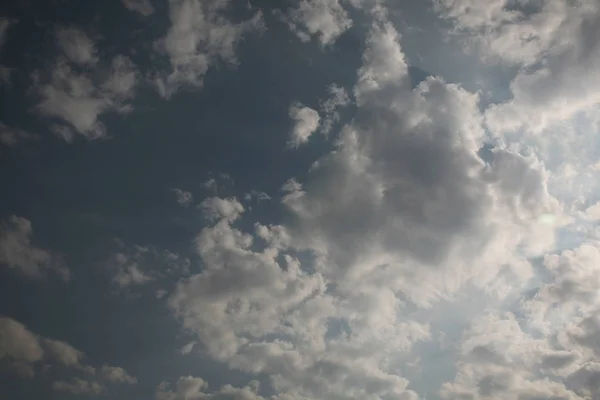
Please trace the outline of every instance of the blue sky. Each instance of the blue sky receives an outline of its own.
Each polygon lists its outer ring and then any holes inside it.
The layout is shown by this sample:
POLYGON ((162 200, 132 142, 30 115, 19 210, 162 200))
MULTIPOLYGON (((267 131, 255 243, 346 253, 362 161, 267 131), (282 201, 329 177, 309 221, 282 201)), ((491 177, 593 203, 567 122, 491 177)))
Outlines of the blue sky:
POLYGON ((592 399, 600 397, 600 232, 599 159, 600 105, 600 5, 594 0, 438 0, 394 2, 383 0, 302 0, 237 2, 232 0, 113 0, 105 2, 50 1, 9 2, 0 6, 0 398, 63 399, 247 400, 592 399))

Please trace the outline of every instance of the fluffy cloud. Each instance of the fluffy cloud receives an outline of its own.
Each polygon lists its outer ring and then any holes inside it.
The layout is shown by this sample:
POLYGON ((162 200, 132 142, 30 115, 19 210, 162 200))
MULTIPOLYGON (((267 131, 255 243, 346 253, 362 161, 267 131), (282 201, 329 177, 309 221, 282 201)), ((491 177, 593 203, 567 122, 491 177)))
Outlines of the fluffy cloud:
POLYGON ((207 2, 199 0, 169 0, 169 9, 171 26, 165 37, 156 43, 156 47, 169 58, 171 69, 170 73, 159 76, 156 80, 157 87, 161 95, 168 98, 182 87, 201 87, 203 78, 211 65, 219 60, 233 65, 237 62, 236 53, 236 47, 246 34, 263 30, 262 14, 258 11, 251 19, 237 23, 230 22, 225 16, 232 2, 228 0, 213 2, 207 2))
POLYGON ((7 33, 11 25, 13 25, 16 21, 10 19, 5 17, 0 17, 0 48, 5 44, 7 33))
POLYGON ((244 210, 244 207, 234 198, 228 198, 224 199, 217 197, 211 197, 202 201, 202 202, 199 206, 207 219, 214 220, 222 218, 228 221, 233 221, 237 219, 244 210))
POLYGON ((65 280, 69 280, 70 276, 70 271, 62 262, 58 256, 48 251, 35 247, 31 242, 31 237, 33 232, 31 222, 27 219, 15 216, 11 216, 8 221, 4 222, 0 225, 0 263, 8 267, 17 270, 25 275, 36 278, 42 277, 47 271, 51 271, 59 275, 65 280))
POLYGON ((596 270, 600 257, 598 243, 585 243, 573 250, 566 250, 559 254, 546 255, 544 265, 551 278, 541 285, 533 297, 522 302, 519 320, 511 313, 504 314, 492 313, 476 319, 464 334, 455 381, 444 385, 442 392, 450 399, 460 395, 478 399, 489 399, 501 392, 506 399, 539 398, 580 399, 595 398, 600 392, 597 358, 600 353, 597 337, 600 333, 599 313, 600 305, 597 291, 599 275, 596 270))
POLYGON ((508 132, 524 129, 539 133, 553 123, 566 120, 577 113, 595 106, 600 100, 600 95, 597 88, 600 83, 597 70, 600 65, 600 45, 597 39, 600 16, 600 5, 594 0, 571 2, 560 0, 511 2, 504 0, 498 0, 491 2, 437 0, 438 8, 442 15, 452 20, 461 33, 476 43, 480 52, 493 60, 515 64, 522 67, 511 84, 512 101, 491 108, 486 114, 487 121, 491 128, 498 132, 508 132))
POLYGON ((60 49, 69 60, 75 64, 90 65, 96 64, 98 60, 97 53, 94 42, 81 30, 73 27, 67 28, 59 28, 56 33, 58 45, 60 49))
POLYGON ((340 118, 339 109, 346 106, 350 103, 350 98, 346 90, 342 87, 332 83, 328 88, 329 97, 321 103, 320 108, 325 116, 322 125, 322 132, 326 134, 330 132, 334 124, 338 122, 340 118))
POLYGON ((66 366, 78 366, 84 354, 67 343, 62 341, 49 339, 44 339, 44 345, 47 349, 49 354, 58 362, 66 366))
POLYGON ((104 365, 100 370, 101 375, 108 381, 115 383, 126 383, 133 384, 137 383, 137 379, 129 375, 123 368, 104 365))
POLYGON ((172 190, 175 193, 176 197, 177 203, 183 206, 189 206, 193 201, 193 197, 192 193, 176 188, 172 190))
POLYGON ((293 119, 294 124, 289 142, 290 147, 297 147, 307 142, 312 134, 318 129, 320 122, 320 117, 317 111, 311 108, 303 106, 299 104, 292 104, 289 109, 289 116, 293 119))
POLYGON ((76 377, 68 381, 55 381, 52 386, 54 390, 61 391, 65 391, 75 395, 100 395, 107 388, 98 382, 85 380, 76 377))
POLYGON ((546 340, 533 338, 523 331, 514 315, 510 314, 503 315, 489 314, 475 320, 464 335, 461 358, 458 364, 458 370, 455 382, 445 384, 442 389, 442 397, 447 398, 494 399, 500 396, 504 399, 584 399, 559 380, 549 367, 562 365, 569 362, 571 356, 566 352, 553 350, 546 340))
POLYGON ((128 246, 118 240, 119 251, 112 256, 108 262, 108 268, 111 273, 111 281, 120 288, 125 289, 145 285, 160 278, 175 274, 179 276, 184 276, 189 272, 190 260, 186 257, 180 255, 166 250, 160 250, 153 247, 135 246, 128 246))
POLYGON ((235 388, 230 385, 223 386, 219 391, 208 394, 204 392, 207 388, 207 384, 202 378, 188 377, 181 377, 173 387, 167 382, 163 382, 157 387, 155 396, 156 400, 263 400, 265 399, 257 394, 258 388, 258 382, 254 381, 244 388, 235 388))
POLYGON ((549 184, 556 195, 564 202, 566 207, 581 211, 586 205, 584 199, 597 196, 600 190, 596 183, 598 147, 594 139, 600 131, 600 98, 598 70, 600 66, 600 44, 598 33, 600 6, 598 2, 591 0, 572 2, 560 0, 511 2, 499 0, 490 5, 468 0, 458 2, 439 0, 438 11, 455 23, 461 39, 467 38, 489 62, 497 62, 518 68, 515 76, 510 84, 511 99, 491 106, 485 111, 485 121, 488 129, 497 140, 514 143, 534 150, 552 172, 549 184))
MULTIPOLYGON (((357 109, 354 119, 343 127, 336 139, 334 150, 315 162, 303 183, 293 179, 284 185, 283 203, 291 217, 285 227, 256 224, 254 234, 235 228, 245 209, 234 199, 209 198, 202 203, 213 225, 204 228, 195 240, 204 270, 180 282, 168 302, 187 330, 194 331, 210 356, 242 371, 270 375, 274 389, 283 398, 387 398, 392 399, 417 398, 405 378, 392 368, 420 341, 431 339, 430 324, 411 319, 405 311, 408 305, 430 307, 439 299, 448 298, 469 283, 502 299, 534 275, 528 259, 551 249, 554 242, 553 227, 546 214, 561 215, 560 205, 547 191, 547 172, 536 156, 519 152, 517 148, 487 145, 477 95, 432 76, 413 89, 397 32, 385 21, 373 24, 354 91, 357 109)), ((566 388, 532 380, 519 393, 532 398, 549 393, 569 393, 566 388)), ((547 356, 561 356, 548 347, 547 356)))
POLYGON ((122 113, 130 112, 133 108, 126 102, 132 97, 138 74, 131 60, 127 57, 120 55, 114 57, 109 70, 104 72, 97 64, 98 60, 94 43, 84 32, 76 28, 57 30, 57 40, 63 55, 58 57, 50 73, 38 71, 33 75, 36 90, 42 100, 35 108, 40 115, 62 121, 62 124, 52 124, 52 130, 67 141, 71 141, 75 133, 80 134, 89 139, 96 139, 107 135, 106 127, 98 118, 107 111, 114 111, 122 113), (78 72, 79 68, 75 68, 80 64, 87 64, 91 72, 78 72), (97 76, 106 76, 106 79, 98 80, 97 76))
POLYGON ((127 8, 132 11, 138 12, 144 16, 148 16, 154 13, 154 8, 150 0, 122 0, 123 5, 127 8))
POLYGON ((338 37, 352 26, 352 21, 339 0, 302 0, 297 2, 297 5, 288 11, 288 24, 293 31, 295 31, 299 38, 304 41, 308 41, 314 35, 322 46, 332 44, 338 37))
MULTIPOLYGON (((0 316, 0 361, 6 361, 11 368, 21 375, 28 377, 34 376, 36 367, 43 361, 48 365, 59 364, 89 374, 95 374, 96 368, 82 363, 84 353, 63 341, 47 338, 31 332, 21 323, 8 317, 0 316)), ((105 389, 105 384, 73 377, 70 381, 55 381, 52 387, 56 390, 63 390, 78 394, 98 394, 105 389)), ((113 367, 104 365, 100 370, 101 376, 107 383, 137 383, 137 380, 120 367, 113 367)))
MULTIPOLYGON (((395 274, 407 267, 407 276, 398 279, 398 284, 407 285, 407 278, 430 274, 431 268, 415 268, 415 263, 425 265, 453 265, 452 270, 440 269, 435 274, 453 273, 462 264, 467 275, 478 273, 469 265, 478 258, 477 264, 492 270, 498 265, 515 263, 511 256, 518 247, 524 247, 531 254, 538 253, 554 239, 537 219, 547 212, 553 212, 557 205, 547 192, 545 171, 535 157, 525 156, 511 149, 497 147, 482 157, 484 138, 477 96, 437 78, 429 78, 411 91, 406 65, 393 28, 389 24, 373 29, 354 93, 359 107, 353 123, 344 127, 338 139, 337 149, 314 165, 306 183, 289 188, 283 203, 298 217, 293 236, 324 257, 328 269, 346 274, 387 274, 380 266, 390 265, 395 274), (532 229, 542 233, 536 239, 526 233, 532 229)), ((445 283, 457 282, 455 278, 446 275, 445 283)), ((419 296, 428 295, 421 286, 419 296)))
MULTIPOLYGON (((0 52, 2 48, 6 41, 8 31, 11 26, 17 22, 17 21, 9 19, 10 18, 0 17, 0 52)), ((0 85, 8 85, 10 82, 10 78, 12 69, 2 65, 0 65, 0 85)))
POLYGON ((14 147, 20 142, 24 141, 29 140, 35 137, 35 136, 23 130, 11 127, 1 122, 0 123, 0 143, 10 147, 14 147))
POLYGON ((31 364, 39 361, 44 357, 44 352, 36 336, 32 333, 22 324, 10 318, 6 317, 0 316, 0 360, 5 360, 23 376, 33 376, 34 372, 31 364))

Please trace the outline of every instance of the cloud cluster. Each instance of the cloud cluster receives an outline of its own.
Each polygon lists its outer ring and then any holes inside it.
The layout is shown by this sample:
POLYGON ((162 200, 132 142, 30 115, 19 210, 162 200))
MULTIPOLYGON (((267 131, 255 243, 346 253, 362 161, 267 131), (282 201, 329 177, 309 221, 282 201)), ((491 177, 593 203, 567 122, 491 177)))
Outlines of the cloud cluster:
POLYGON ((109 68, 105 68, 100 61, 95 43, 86 33, 74 27, 56 29, 57 44, 61 52, 50 71, 36 71, 33 75, 35 89, 41 99, 35 109, 42 116, 52 119, 57 122, 51 124, 51 130, 67 141, 73 140, 75 134, 80 134, 89 139, 97 139, 108 135, 106 127, 99 118, 108 111, 123 113, 132 112, 132 106, 127 103, 133 96, 138 77, 138 73, 132 61, 126 56, 118 55, 113 58, 109 68))
POLYGON ((264 26, 261 11, 256 12, 251 19, 236 23, 226 18, 225 14, 229 9, 232 2, 228 0, 212 2, 197 0, 169 0, 169 13, 171 25, 165 37, 155 43, 156 48, 169 58, 171 70, 168 74, 162 74, 156 78, 156 84, 161 96, 168 98, 182 87, 202 87, 203 78, 210 66, 219 61, 231 64, 237 63, 236 47, 246 34, 262 31, 264 26))
MULTIPOLYGON (((195 242, 205 269, 179 284, 168 302, 187 330, 193 330, 210 355, 236 369, 271 376, 271 384, 279 394, 290 398, 393 399, 415 398, 415 393, 407 389, 408 381, 392 369, 417 342, 430 339, 430 325, 410 319, 404 311, 407 305, 430 306, 438 299, 450 296, 468 282, 502 296, 533 274, 527 258, 541 254, 553 244, 553 236, 542 215, 560 212, 557 202, 547 193, 545 169, 536 158, 506 147, 486 148, 477 95, 437 78, 429 78, 413 90, 396 30, 387 22, 373 24, 354 91, 358 108, 356 116, 338 135, 335 149, 314 164, 305 182, 290 180, 284 187, 283 204, 293 218, 285 227, 256 224, 254 233, 246 233, 234 227, 245 209, 234 199, 208 199, 204 203, 214 224, 203 229, 195 242)), ((317 126, 304 124, 304 132, 313 132, 317 126)))
POLYGON ((167 382, 163 382, 156 387, 155 399, 158 400, 263 400, 265 399, 257 394, 259 387, 258 381, 254 381, 244 388, 235 388, 230 385, 223 386, 219 391, 208 394, 205 391, 208 385, 202 378, 187 376, 179 378, 174 386, 167 382))
POLYGON ((176 197, 177 203, 185 207, 185 206, 189 206, 193 201, 193 197, 192 193, 189 192, 181 189, 176 188, 172 190, 175 193, 176 197))
MULTIPOLYGON (((7 35, 9 28, 17 22, 17 21, 7 18, 0 16, 0 52, 4 44, 5 44, 7 35)), ((10 77, 13 69, 9 68, 4 65, 0 65, 0 87, 6 85, 10 84, 10 77)))
POLYGON ((442 16, 451 20, 462 36, 475 44, 478 51, 492 62, 497 61, 519 66, 519 71, 511 83, 512 100, 492 107, 486 113, 486 122, 493 131, 500 134, 513 132, 540 133, 554 124, 567 120, 579 113, 595 108, 600 101, 600 95, 596 89, 600 83, 597 71, 600 64, 600 45, 597 39, 600 16, 600 5, 594 0, 571 2, 560 0, 510 2, 506 0, 496 0, 492 2, 436 0, 437 8, 442 16))
POLYGON ((0 362, 4 362, 14 371, 24 377, 33 377, 42 362, 48 367, 58 365, 69 368, 69 371, 78 371, 96 379, 83 379, 75 376, 68 380, 55 380, 52 385, 53 389, 60 391, 66 391, 76 394, 98 394, 106 390, 106 383, 125 383, 132 384, 137 383, 136 379, 128 374, 123 368, 104 365, 98 371, 95 367, 82 363, 85 354, 66 342, 47 338, 31 332, 21 323, 9 317, 0 316, 0 362))
POLYGON ((31 237, 33 232, 31 222, 27 219, 15 216, 11 216, 7 221, 1 223, 0 228, 0 264, 33 278, 40 278, 45 275, 47 271, 51 271, 57 274, 63 279, 68 281, 70 277, 70 272, 68 268, 62 261, 59 256, 50 252, 34 246, 31 242, 31 237))
POLYGON ((118 251, 109 259, 107 267, 111 275, 111 281, 122 290, 131 289, 136 286, 140 286, 145 285, 153 281, 173 275, 180 276, 184 276, 189 273, 190 263, 190 259, 168 250, 160 250, 150 246, 128 246, 120 241, 117 241, 118 251))
POLYGON ((24 130, 11 127, 1 122, 0 123, 0 143, 6 146, 10 147, 14 147, 19 143, 25 141, 33 139, 35 136, 24 130))
POLYGON ((148 16, 154 13, 154 7, 150 0, 122 0, 123 5, 128 9, 132 11, 138 12, 140 14, 144 16, 148 16))
POLYGON ((304 0, 298 1, 295 6, 289 9, 286 18, 288 24, 291 30, 295 32, 302 41, 308 41, 312 36, 316 37, 320 44, 324 46, 332 44, 342 34, 352 26, 352 21, 340 0, 304 0))
MULTIPOLYGON (((434 347, 447 340, 450 369, 439 391, 432 377, 431 391, 447 399, 581 400, 600 397, 600 272, 599 196, 597 147, 590 139, 600 131, 600 39, 600 5, 597 1, 529 0, 435 0, 435 12, 454 25, 454 32, 487 61, 516 68, 510 89, 513 98, 482 110, 478 94, 433 75, 413 86, 400 36, 378 0, 299 0, 286 10, 285 21, 304 42, 314 37, 324 50, 352 26, 346 4, 365 11, 372 19, 352 92, 333 83, 316 109, 294 102, 287 111, 293 123, 288 146, 298 148, 319 131, 333 141, 300 178, 292 177, 282 185, 280 203, 285 216, 278 225, 252 221, 248 206, 233 195, 226 197, 214 178, 203 184, 211 194, 197 205, 206 223, 191 242, 202 269, 191 271, 188 257, 150 246, 120 246, 106 264, 113 285, 124 291, 151 287, 157 298, 163 298, 185 332, 194 336, 178 353, 200 353, 229 368, 268 381, 268 389, 263 391, 256 380, 241 388, 228 385, 213 390, 202 377, 185 376, 156 386, 156 400, 264 400, 265 392, 273 392, 272 400, 416 400, 420 396, 407 377, 408 367, 422 368, 422 346, 434 347), (474 294, 464 315, 437 317, 447 307, 457 307, 460 294, 474 294), (580 233, 585 241, 568 250, 557 233, 580 233), (353 102, 351 120, 341 120, 340 110, 353 102), (176 282, 168 292, 166 278, 176 282)), ((108 136, 101 117, 108 112, 129 112, 139 73, 129 58, 117 54, 106 68, 95 41, 80 29, 65 26, 54 31, 60 53, 51 69, 34 74, 38 113, 51 121, 53 131, 70 141, 76 133, 91 139, 108 136)), ((209 68, 218 63, 235 64, 238 45, 246 35, 264 30, 263 14, 249 6, 251 17, 233 18, 233 1, 168 0, 170 28, 153 46, 168 59, 169 71, 156 73, 154 82, 165 99, 184 88, 200 88, 209 68)), ((85 365, 83 353, 67 343, 34 334, 18 321, 0 316, 0 362, 24 376, 33 376, 44 361, 80 375, 53 382, 53 389, 77 395, 103 393, 109 384, 138 382, 121 367, 85 365)), ((13 216, 0 226, 0 264, 36 278, 51 270, 68 280, 69 271, 55 254, 32 245, 30 221, 13 216)), ((29 134, 0 123, 0 141, 10 147, 29 134)), ((146 17, 155 12, 150 0, 122 0, 125 7, 146 17)), ((195 200, 190 191, 171 189, 178 204, 189 208, 195 200)), ((245 201, 278 200, 253 189, 244 196, 245 201)), ((9 23, 0 19, 0 46, 9 23)), ((233 181, 226 175, 228 193, 233 181)))
POLYGON ((310 137, 319 127, 320 121, 320 117, 317 111, 309 107, 303 106, 300 104, 292 104, 289 109, 289 116, 294 121, 294 125, 290 135, 289 146, 296 148, 308 141, 310 137))

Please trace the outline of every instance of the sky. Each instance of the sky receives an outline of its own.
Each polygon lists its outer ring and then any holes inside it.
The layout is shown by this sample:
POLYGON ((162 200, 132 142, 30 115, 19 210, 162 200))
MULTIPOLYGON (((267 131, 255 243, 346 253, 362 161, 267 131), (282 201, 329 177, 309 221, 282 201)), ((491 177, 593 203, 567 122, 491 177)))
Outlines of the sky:
POLYGON ((194 400, 600 400, 600 3, 596 0, 112 0, 93 2, 66 0, 2 2, 0 16, 0 399, 194 400))

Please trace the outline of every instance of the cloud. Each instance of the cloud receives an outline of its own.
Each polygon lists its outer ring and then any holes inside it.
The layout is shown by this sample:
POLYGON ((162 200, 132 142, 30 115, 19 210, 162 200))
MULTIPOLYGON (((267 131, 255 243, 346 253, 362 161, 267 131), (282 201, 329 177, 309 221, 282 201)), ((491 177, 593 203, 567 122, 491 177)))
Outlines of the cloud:
POLYGON ((134 65, 128 57, 118 55, 113 58, 108 70, 96 65, 98 61, 94 44, 84 32, 74 28, 57 30, 58 45, 63 55, 58 56, 50 72, 36 71, 33 75, 35 88, 42 101, 35 107, 39 115, 63 122, 53 124, 50 129, 67 141, 73 140, 75 132, 89 139, 95 139, 107 136, 106 126, 99 120, 100 116, 109 111, 124 113, 131 112, 132 106, 126 102, 132 98, 138 74, 134 65), (92 70, 85 72, 78 72, 78 64, 87 64, 92 70), (105 80, 98 78, 105 76, 105 80))
POLYGON ((4 17, 0 17, 0 49, 2 48, 6 41, 7 34, 10 27, 16 23, 17 21, 4 17))
POLYGON ((491 313, 475 319, 470 328, 464 333, 460 360, 457 364, 457 374, 454 382, 444 384, 441 393, 443 398, 453 398, 491 399, 500 396, 506 399, 539 399, 543 398, 570 399, 584 399, 560 380, 558 369, 572 362, 577 357, 568 352, 552 349, 551 342, 544 338, 536 339, 524 332, 513 314, 509 313, 502 315, 491 313))
POLYGON ((303 0, 298 2, 296 6, 288 10, 288 24, 301 40, 306 41, 310 40, 310 36, 315 36, 322 46, 330 45, 335 42, 337 38, 352 26, 352 21, 339 0, 303 0))
POLYGON ((52 386, 54 390, 61 391, 66 391, 75 395, 98 395, 105 391, 106 387, 101 384, 97 382, 80 379, 75 377, 68 381, 55 381, 52 386))
POLYGON ((98 61, 97 50, 93 41, 80 29, 73 27, 63 28, 57 28, 56 35, 59 48, 68 59, 75 64, 88 65, 95 65, 98 61))
MULTIPOLYGON (((0 361, 7 362, 10 368, 25 377, 33 377, 35 373, 35 368, 44 362, 46 368, 50 367, 57 363, 63 366, 88 374, 94 375, 96 370, 93 366, 82 363, 85 354, 66 342, 41 336, 30 331, 21 323, 8 317, 0 316, 0 361)), ((55 381, 52 386, 55 390, 66 391, 76 394, 99 394, 107 389, 105 384, 99 382, 86 380, 73 376, 69 381, 63 380, 55 381)), ((137 383, 137 379, 131 376, 122 368, 103 365, 100 371, 100 377, 109 383, 127 383, 132 384, 137 383)))
POLYGON ((340 120, 339 109, 350 104, 351 100, 345 88, 335 84, 331 84, 328 89, 329 98, 321 103, 320 108, 322 112, 325 116, 322 124, 322 132, 326 134, 330 132, 334 124, 340 120))
POLYGON ((0 361, 6 361, 23 376, 33 376, 34 372, 31 365, 41 360, 44 356, 44 351, 36 336, 32 333, 22 324, 8 317, 0 316, 0 361))
MULTIPOLYGON (((332 390, 343 390, 339 382, 332 383, 333 389, 326 382, 345 376, 354 384, 346 390, 360 394, 364 385, 379 393, 403 392, 406 381, 380 371, 375 361, 366 355, 373 351, 372 347, 364 348, 369 342, 366 336, 363 341, 349 343, 341 337, 328 344, 332 347, 327 351, 323 339, 326 334, 329 319, 337 315, 334 305, 340 300, 325 294, 325 283, 320 273, 310 274, 301 269, 298 260, 281 251, 288 240, 282 228, 257 225, 256 235, 246 234, 231 227, 234 220, 226 211, 213 226, 205 228, 197 238, 197 250, 205 267, 204 271, 180 282, 168 302, 185 326, 194 331, 211 356, 219 360, 228 362, 231 367, 254 373, 269 373, 281 390, 301 390, 319 397, 332 390), (253 250, 257 241, 265 243, 263 251, 253 250)), ((374 328, 383 340, 389 341, 390 346, 396 343, 409 348, 411 342, 428 334, 417 324, 401 324, 395 331, 383 332, 378 328, 387 328, 384 320, 369 317, 367 312, 364 320, 356 314, 352 318, 357 325, 354 334, 360 338, 359 323, 379 325, 374 328)), ((383 303, 373 304, 373 308, 382 307, 383 303)), ((389 293, 385 293, 382 299, 388 299, 389 293)))
POLYGON ((14 128, 7 125, 0 121, 0 142, 6 146, 13 147, 17 145, 20 142, 26 141, 35 138, 35 136, 21 129, 14 128))
POLYGON ((303 106, 300 104, 295 103, 290 106, 289 111, 289 116, 294 120, 294 126, 291 132, 291 136, 288 144, 292 147, 297 147, 307 142, 312 134, 318 129, 320 122, 320 118, 318 112, 311 108, 303 106))
POLYGON ((193 348, 196 343, 197 342, 193 341, 183 346, 180 350, 180 354, 185 355, 190 354, 193 349, 193 348))
POLYGON ((63 365, 68 366, 76 366, 80 365, 80 362, 84 355, 83 352, 76 349, 67 343, 62 341, 49 339, 43 339, 44 346, 48 352, 55 360, 63 365))
MULTIPOLYGON (((7 34, 10 27, 19 21, 11 19, 4 17, 0 17, 0 52, 4 46, 6 42, 7 34)), ((13 69, 0 64, 0 86, 4 85, 8 86, 10 83, 10 79, 13 69)))
POLYGON ((115 258, 118 265, 116 274, 113 277, 112 281, 122 288, 134 285, 142 285, 152 280, 152 278, 143 272, 136 262, 130 263, 127 257, 122 254, 118 254, 115 258))
MULTIPOLYGON (((239 371, 268 375, 277 394, 294 398, 417 398, 406 379, 393 365, 399 365, 417 343, 431 339, 431 324, 404 311, 428 309, 441 299, 451 299, 459 290, 471 285, 499 300, 518 292, 534 274, 529 259, 543 254, 554 246, 553 224, 542 217, 549 213, 561 216, 560 204, 547 192, 548 173, 538 158, 509 146, 488 146, 477 94, 432 76, 413 88, 397 31, 389 22, 377 20, 370 31, 354 91, 357 109, 354 118, 341 129, 332 151, 317 159, 302 181, 292 178, 284 185, 282 203, 288 214, 285 225, 255 225, 254 232, 245 232, 237 225, 245 210, 233 199, 210 198, 203 202, 211 223, 198 234, 195 245, 204 270, 180 282, 167 301, 187 331, 194 331, 209 356, 239 371)), ((568 392, 565 388, 533 380, 524 382, 523 396, 568 392)))
POLYGON ((103 365, 100 372, 104 379, 110 382, 117 383, 124 383, 133 384, 137 383, 137 379, 129 375, 123 368, 119 367, 115 367, 103 365))
POLYGON ((41 278, 47 271, 51 271, 57 274, 63 279, 68 281, 70 277, 70 271, 62 262, 58 256, 48 251, 33 246, 31 242, 31 237, 33 232, 31 222, 27 219, 15 216, 11 216, 8 220, 0 225, 0 263, 10 268, 14 269, 27 276, 34 278, 41 278))
POLYGON ((172 190, 176 194, 177 203, 183 206, 189 206, 193 201, 193 197, 192 193, 176 188, 172 190))
POLYGON ((498 133, 524 130, 526 134, 538 133, 558 122, 567 120, 578 113, 594 107, 600 100, 596 87, 600 84, 597 70, 600 65, 600 43, 597 39, 600 16, 600 5, 595 0, 589 0, 573 3, 560 0, 511 2, 500 0, 485 4, 470 0, 460 1, 438 0, 438 9, 442 16, 450 19, 461 33, 475 43, 479 52, 493 61, 513 64, 521 67, 509 87, 514 98, 509 101, 490 108, 486 114, 486 120, 491 129, 498 133))
POLYGON ((599 277, 595 267, 600 259, 600 253, 597 243, 585 243, 575 249, 545 256, 544 265, 550 278, 541 285, 533 297, 522 301, 518 312, 521 317, 517 319, 513 313, 490 313, 476 319, 463 335, 461 356, 457 364, 458 371, 454 381, 443 386, 442 393, 449 398, 454 398, 459 394, 469 394, 475 398, 488 399, 501 392, 506 399, 540 398, 580 399, 591 398, 600 394, 600 369, 596 362, 600 349, 597 338, 600 333, 599 312, 600 300, 597 291, 599 277))
POLYGON ((210 66, 219 61, 229 64, 237 64, 236 49, 239 42, 249 33, 262 31, 264 27, 261 12, 256 12, 252 18, 238 23, 231 23, 225 16, 233 2, 227 0, 209 3, 198 0, 169 0, 169 13, 171 25, 165 37, 156 43, 156 48, 169 58, 171 69, 169 73, 159 75, 156 80, 157 87, 163 97, 168 98, 180 89, 185 87, 194 88, 202 87, 203 78, 210 66))
POLYGON ((234 198, 223 199, 218 197, 211 197, 201 201, 203 202, 199 206, 207 219, 212 220, 223 218, 229 221, 232 221, 238 218, 240 214, 244 211, 244 207, 234 198))
POLYGON ((207 386, 206 382, 201 378, 188 376, 184 377, 180 377, 176 384, 172 387, 168 382, 163 382, 157 387, 155 396, 156 400, 263 400, 265 399, 257 394, 259 386, 257 381, 253 381, 247 386, 243 388, 235 388, 230 385, 223 386, 219 391, 208 394, 204 392, 207 386))
POLYGON ((154 8, 150 0, 122 0, 123 5, 130 10, 137 12, 144 16, 148 16, 154 13, 154 8))
POLYGON ((117 241, 119 249, 108 261, 108 269, 111 274, 111 281, 121 289, 126 290, 132 290, 137 286, 143 286, 170 275, 184 276, 189 273, 190 259, 168 250, 162 250, 149 246, 128 246, 120 241, 117 241))

